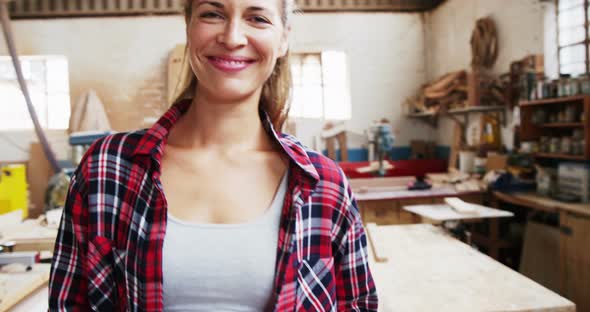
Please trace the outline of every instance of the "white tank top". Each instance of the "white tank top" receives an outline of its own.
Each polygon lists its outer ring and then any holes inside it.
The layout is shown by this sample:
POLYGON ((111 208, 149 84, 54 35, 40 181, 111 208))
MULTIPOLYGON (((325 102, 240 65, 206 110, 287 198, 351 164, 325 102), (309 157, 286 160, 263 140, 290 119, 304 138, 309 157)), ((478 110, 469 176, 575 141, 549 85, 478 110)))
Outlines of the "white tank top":
POLYGON ((270 206, 263 215, 250 222, 237 224, 201 224, 185 222, 175 218, 169 214, 163 246, 163 289, 164 311, 262 311, 270 309, 273 304, 275 265, 281 212, 287 188, 287 174, 285 174, 270 206))

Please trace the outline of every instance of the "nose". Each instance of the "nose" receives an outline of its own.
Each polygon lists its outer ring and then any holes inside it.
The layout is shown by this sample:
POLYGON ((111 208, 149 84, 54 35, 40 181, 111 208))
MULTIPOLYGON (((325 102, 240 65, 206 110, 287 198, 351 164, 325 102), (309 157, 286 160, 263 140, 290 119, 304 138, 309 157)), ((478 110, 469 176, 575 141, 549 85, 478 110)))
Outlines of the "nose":
POLYGON ((243 25, 238 21, 234 19, 227 23, 225 27, 223 32, 218 37, 218 42, 226 46, 227 48, 232 50, 247 45, 247 38, 245 34, 243 29, 243 25))

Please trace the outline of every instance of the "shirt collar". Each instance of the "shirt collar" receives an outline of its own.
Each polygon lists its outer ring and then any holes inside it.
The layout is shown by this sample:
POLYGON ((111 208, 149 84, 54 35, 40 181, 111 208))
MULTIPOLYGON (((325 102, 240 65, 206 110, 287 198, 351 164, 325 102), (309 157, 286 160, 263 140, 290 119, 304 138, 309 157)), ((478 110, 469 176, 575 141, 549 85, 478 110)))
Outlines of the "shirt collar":
MULTIPOLYGON (((191 99, 180 102, 174 105, 150 128, 146 130, 139 142, 132 155, 143 155, 150 156, 159 163, 163 152, 162 146, 165 142, 170 131, 173 126, 188 109, 191 104, 191 99)), ((319 180, 319 175, 305 149, 300 142, 293 137, 276 132, 268 115, 265 111, 261 111, 260 116, 264 129, 277 144, 281 147, 283 151, 291 160, 295 164, 314 180, 319 180)))

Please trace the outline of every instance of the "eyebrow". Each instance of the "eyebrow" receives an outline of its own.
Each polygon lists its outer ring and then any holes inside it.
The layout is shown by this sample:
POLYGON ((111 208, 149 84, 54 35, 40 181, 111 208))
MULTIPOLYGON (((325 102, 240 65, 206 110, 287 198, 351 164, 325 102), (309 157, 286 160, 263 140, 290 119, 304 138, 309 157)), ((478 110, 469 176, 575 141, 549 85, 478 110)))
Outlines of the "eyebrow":
POLYGON ((250 11, 266 11, 267 9, 262 7, 252 6, 250 7, 248 7, 247 10, 250 11))
POLYGON ((197 8, 202 5, 207 4, 211 5, 217 8, 222 8, 225 6, 222 3, 214 1, 203 1, 203 0, 199 2, 195 8, 197 8))
MULTIPOLYGON (((207 4, 211 5, 217 8, 224 8, 224 6, 222 3, 215 1, 202 0, 197 4, 196 8, 202 5, 207 4)), ((247 11, 267 11, 267 9, 262 7, 256 6, 251 6, 247 8, 247 11)))

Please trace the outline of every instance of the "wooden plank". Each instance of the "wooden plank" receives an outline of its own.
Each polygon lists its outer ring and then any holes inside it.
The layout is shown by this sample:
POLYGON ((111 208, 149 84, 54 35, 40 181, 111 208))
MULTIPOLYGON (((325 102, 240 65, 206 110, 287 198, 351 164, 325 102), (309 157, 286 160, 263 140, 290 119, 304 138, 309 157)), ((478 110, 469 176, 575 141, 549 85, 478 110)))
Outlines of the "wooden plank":
POLYGON ((353 191, 357 192, 361 189, 367 187, 365 188, 384 187, 407 187, 407 184, 414 181, 415 177, 387 177, 381 178, 377 177, 375 178, 360 178, 350 179, 350 184, 353 189, 353 191))
POLYGON ((497 199, 514 204, 523 206, 538 210, 549 212, 565 211, 587 217, 590 217, 590 204, 583 204, 567 203, 555 200, 532 193, 513 193, 509 194, 500 192, 494 192, 494 195, 497 199))
POLYGON ((41 225, 38 219, 27 219, 22 222, 18 221, 14 221, 14 214, 7 214, 0 216, 0 243, 11 242, 17 243, 16 244, 13 251, 34 251, 53 250, 54 243, 58 232, 57 228, 49 227, 41 225))
POLYGON ((559 159, 578 160, 585 160, 587 156, 581 155, 559 154, 560 153, 535 153, 533 154, 535 157, 542 158, 550 158, 554 159, 558 158, 559 159))
POLYGON ((468 96, 467 100, 469 106, 476 106, 474 107, 480 106, 481 99, 481 95, 480 76, 479 70, 474 69, 466 76, 468 77, 467 81, 468 83, 467 88, 468 86, 468 96))
POLYGON ((478 212, 473 204, 470 204, 465 202, 461 199, 457 197, 448 197, 444 198, 445 203, 458 213, 463 214, 478 214, 478 212))
POLYGON ((336 136, 338 143, 340 151, 340 161, 348 161, 348 153, 347 136, 345 131, 341 133, 336 136))
POLYGON ((331 137, 325 139, 327 152, 328 153, 328 157, 333 160, 337 160, 335 138, 331 137))
POLYGON ((451 237, 441 229, 427 224, 414 225, 378 226, 376 248, 384 248, 383 256, 392 259, 384 263, 378 263, 370 256, 371 270, 380 294, 380 311, 514 311, 575 312, 575 307, 573 303, 461 242, 451 237))
POLYGON ((50 264, 38 264, 30 271, 22 273, 0 273, 0 311, 8 311, 16 304, 24 299, 30 294, 47 283, 49 279, 50 264))
POLYGON ((27 179, 29 184, 30 198, 29 217, 34 218, 42 214, 45 208, 45 192, 46 192, 49 180, 54 175, 52 168, 43 151, 40 143, 31 143, 29 151, 29 161, 27 165, 27 179))
POLYGON ((470 214, 465 214, 459 213, 446 204, 432 204, 428 205, 417 205, 403 206, 404 210, 420 215, 422 217, 441 222, 445 221, 466 220, 479 220, 489 218, 495 218, 512 217, 514 214, 510 212, 478 205, 474 205, 474 213, 470 214))
POLYGON ((374 223, 370 223, 366 225, 366 234, 367 234, 371 250, 373 251, 375 262, 381 263, 382 262, 387 262, 388 258, 383 254, 384 251, 382 247, 376 244, 377 236, 378 234, 377 229, 377 225, 374 223))
POLYGON ((48 304, 49 300, 48 295, 49 289, 48 291, 48 286, 44 286, 39 288, 32 293, 14 306, 11 310, 11 312, 20 312, 43 311, 48 311, 48 304))
POLYGON ((556 122, 554 123, 549 123, 541 124, 540 127, 543 128, 575 128, 584 127, 584 123, 580 122, 556 122))
POLYGON ((559 104, 573 102, 578 102, 583 100, 588 96, 581 95, 578 95, 574 96, 564 97, 554 98, 542 99, 538 100, 526 101, 521 101, 518 106, 529 106, 553 104, 559 104))

